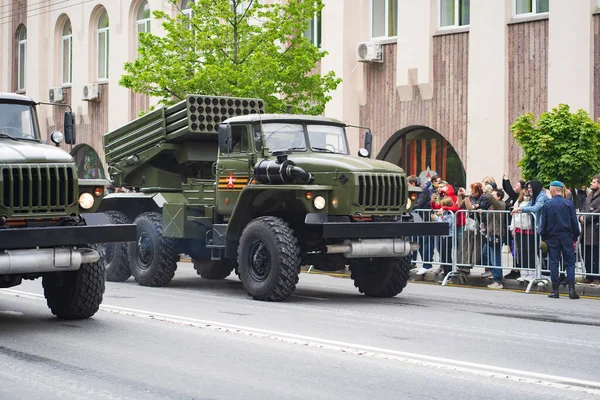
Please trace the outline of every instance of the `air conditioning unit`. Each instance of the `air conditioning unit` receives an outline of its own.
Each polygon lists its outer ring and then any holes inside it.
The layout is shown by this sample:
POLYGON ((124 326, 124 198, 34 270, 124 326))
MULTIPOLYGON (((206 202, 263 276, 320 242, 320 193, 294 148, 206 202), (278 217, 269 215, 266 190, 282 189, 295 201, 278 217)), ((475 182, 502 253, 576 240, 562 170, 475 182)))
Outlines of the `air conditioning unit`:
POLYGON ((357 61, 362 62, 383 62, 383 53, 381 44, 373 41, 367 42, 358 42, 356 50, 357 61))
POLYGON ((98 101, 100 98, 100 94, 98 84, 93 83, 95 84, 88 84, 83 87, 83 100, 90 101, 98 101))
POLYGON ((49 102, 54 103, 59 103, 64 101, 64 95, 63 88, 61 87, 57 87, 53 88, 49 88, 49 102))

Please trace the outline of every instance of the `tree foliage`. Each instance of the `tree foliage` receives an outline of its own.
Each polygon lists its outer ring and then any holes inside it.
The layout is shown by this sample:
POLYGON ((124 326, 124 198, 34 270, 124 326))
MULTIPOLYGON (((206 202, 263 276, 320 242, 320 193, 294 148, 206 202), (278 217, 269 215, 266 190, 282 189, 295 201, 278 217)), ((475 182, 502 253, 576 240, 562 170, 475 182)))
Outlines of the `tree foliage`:
POLYGON ((169 105, 184 99, 187 94, 222 95, 261 98, 265 100, 267 112, 285 112, 290 105, 293 113, 322 114, 326 104, 332 97, 328 95, 341 81, 332 70, 322 75, 315 73, 315 66, 327 53, 314 45, 303 34, 316 14, 323 8, 322 0, 290 0, 284 4, 277 2, 268 5, 262 0, 196 0, 192 6, 192 15, 189 19, 174 1, 169 0, 178 11, 174 18, 163 11, 154 11, 154 17, 162 20, 167 36, 158 36, 151 33, 140 34, 137 60, 125 64, 125 72, 120 81, 121 85, 134 91, 159 98, 161 104, 169 105))
POLYGON ((600 124, 593 121, 585 110, 580 109, 575 113, 571 113, 569 105, 561 104, 558 107, 541 115, 539 121, 535 122, 533 114, 529 113, 517 118, 510 128, 517 142, 524 151, 524 157, 518 162, 525 180, 537 179, 545 185, 554 180, 560 180, 568 187, 579 187, 590 182, 591 178, 596 174, 600 173, 600 124))

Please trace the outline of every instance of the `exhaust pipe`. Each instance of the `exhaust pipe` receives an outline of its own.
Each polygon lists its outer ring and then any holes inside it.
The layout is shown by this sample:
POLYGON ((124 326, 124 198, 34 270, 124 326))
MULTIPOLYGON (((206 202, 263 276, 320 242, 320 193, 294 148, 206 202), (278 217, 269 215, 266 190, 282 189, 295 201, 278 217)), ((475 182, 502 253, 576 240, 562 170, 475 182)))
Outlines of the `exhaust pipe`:
POLYGON ((420 247, 418 243, 408 241, 398 238, 391 238, 387 239, 365 239, 356 241, 346 240, 341 244, 336 244, 326 245, 326 254, 342 254, 347 258, 389 257, 403 257, 409 255, 412 251, 417 251, 420 247))
POLYGON ((0 257, 0 274, 13 274, 36 273, 66 271, 78 270, 82 264, 93 263, 100 259, 99 253, 95 250, 86 248, 80 249, 58 248, 52 249, 38 249, 16 250, 5 251, 0 257))

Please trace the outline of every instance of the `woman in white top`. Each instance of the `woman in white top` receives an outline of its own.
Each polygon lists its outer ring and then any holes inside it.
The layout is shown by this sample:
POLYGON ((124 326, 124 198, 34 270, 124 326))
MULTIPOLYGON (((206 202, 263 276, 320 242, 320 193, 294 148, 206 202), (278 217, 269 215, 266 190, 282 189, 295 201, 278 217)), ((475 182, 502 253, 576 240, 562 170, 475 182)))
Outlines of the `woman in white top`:
MULTIPOLYGON (((519 264, 521 268, 532 270, 522 270, 518 280, 522 282, 526 281, 529 282, 535 279, 536 275, 534 270, 536 257, 535 244, 536 238, 532 215, 528 213, 514 213, 511 220, 510 229, 514 238, 515 248, 515 264, 519 264)), ((527 190, 522 190, 514 206, 520 208, 531 205, 531 199, 527 190)))

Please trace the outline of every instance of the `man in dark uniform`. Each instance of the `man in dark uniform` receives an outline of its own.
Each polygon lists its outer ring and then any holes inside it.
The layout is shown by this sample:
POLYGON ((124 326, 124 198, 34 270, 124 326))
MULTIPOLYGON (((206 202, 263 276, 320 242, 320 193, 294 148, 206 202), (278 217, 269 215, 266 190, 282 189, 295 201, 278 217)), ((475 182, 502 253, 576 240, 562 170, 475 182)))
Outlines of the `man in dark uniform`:
POLYGON ((547 242, 548 247, 549 261, 553 292, 547 296, 553 298, 559 298, 559 264, 561 255, 566 268, 569 291, 569 298, 578 300, 579 296, 575 291, 575 253, 574 246, 580 233, 579 225, 577 219, 573 203, 563 197, 564 185, 558 181, 553 181, 550 185, 550 191, 552 198, 545 203, 542 209, 540 233, 543 240, 547 242))

